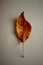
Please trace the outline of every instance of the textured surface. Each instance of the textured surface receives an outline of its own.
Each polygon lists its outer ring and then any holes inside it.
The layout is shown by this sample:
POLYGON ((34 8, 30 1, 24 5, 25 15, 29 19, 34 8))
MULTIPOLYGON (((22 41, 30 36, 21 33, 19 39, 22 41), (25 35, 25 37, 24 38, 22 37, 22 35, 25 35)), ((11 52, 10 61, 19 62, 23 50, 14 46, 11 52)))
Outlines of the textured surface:
POLYGON ((0 12, 1 19, 0 20, 1 20, 0 23, 0 31, 1 29, 0 34, 0 38, 1 36, 0 43, 0 58, 1 64, 0 65, 43 65, 43 0, 0 0, 1 1, 0 4, 1 5, 0 12), (12 26, 12 22, 13 18, 17 17, 23 10, 25 13, 26 14, 24 14, 26 19, 32 24, 32 30, 29 40, 28 38, 24 45, 24 58, 21 58, 19 50, 20 45, 16 44, 19 43, 17 40, 16 36, 13 34, 12 29, 13 29, 12 26))

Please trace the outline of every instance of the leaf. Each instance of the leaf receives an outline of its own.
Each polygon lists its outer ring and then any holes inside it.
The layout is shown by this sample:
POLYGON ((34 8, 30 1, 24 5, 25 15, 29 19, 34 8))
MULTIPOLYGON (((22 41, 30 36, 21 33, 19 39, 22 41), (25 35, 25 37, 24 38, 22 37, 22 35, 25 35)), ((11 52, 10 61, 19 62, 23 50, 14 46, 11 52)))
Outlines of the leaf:
POLYGON ((24 12, 22 12, 18 18, 16 22, 16 32, 19 39, 23 42, 29 38, 31 31, 32 28, 30 23, 27 21, 26 20, 24 16, 24 12))

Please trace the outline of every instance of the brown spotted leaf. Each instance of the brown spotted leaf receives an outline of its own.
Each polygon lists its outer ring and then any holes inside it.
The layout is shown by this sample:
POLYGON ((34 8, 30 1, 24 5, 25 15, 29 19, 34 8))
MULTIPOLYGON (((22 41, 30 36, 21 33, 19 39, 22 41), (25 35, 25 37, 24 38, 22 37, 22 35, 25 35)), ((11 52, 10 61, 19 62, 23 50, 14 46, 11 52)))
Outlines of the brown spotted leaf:
POLYGON ((24 12, 22 12, 18 18, 16 22, 16 32, 19 39, 23 42, 28 38, 29 38, 31 32, 31 28, 32 28, 30 23, 27 21, 26 21, 24 16, 24 12))

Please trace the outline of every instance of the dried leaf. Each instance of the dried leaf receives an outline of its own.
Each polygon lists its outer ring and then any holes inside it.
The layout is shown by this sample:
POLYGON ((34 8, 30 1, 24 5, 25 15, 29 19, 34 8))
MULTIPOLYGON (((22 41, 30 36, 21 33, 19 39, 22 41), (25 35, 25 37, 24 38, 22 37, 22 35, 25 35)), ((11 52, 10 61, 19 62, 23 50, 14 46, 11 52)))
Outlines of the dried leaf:
POLYGON ((32 28, 30 23, 29 22, 25 20, 24 13, 23 11, 18 18, 16 22, 16 32, 19 39, 23 42, 28 38, 29 38, 31 31, 32 28))

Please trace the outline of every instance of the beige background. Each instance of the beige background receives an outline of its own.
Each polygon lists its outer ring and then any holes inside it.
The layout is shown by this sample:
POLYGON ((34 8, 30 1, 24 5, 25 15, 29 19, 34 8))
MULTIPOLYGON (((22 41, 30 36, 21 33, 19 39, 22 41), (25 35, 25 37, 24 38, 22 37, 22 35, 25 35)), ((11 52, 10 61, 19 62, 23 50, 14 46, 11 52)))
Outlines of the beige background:
POLYGON ((0 41, 0 58, 1 64, 0 65, 43 65, 43 0, 0 0, 0 17, 1 15, 0 20, 0 31, 1 29, 0 34, 0 38, 1 36, 0 41), (19 43, 19 42, 16 37, 15 34, 13 34, 12 30, 13 32, 12 24, 12 20, 19 15, 23 10, 25 14, 24 13, 26 20, 27 18, 28 22, 29 20, 32 26, 32 30, 30 38, 28 39, 27 40, 24 45, 24 56, 26 57, 22 58, 20 55, 20 45, 16 44, 18 43, 19 43))

